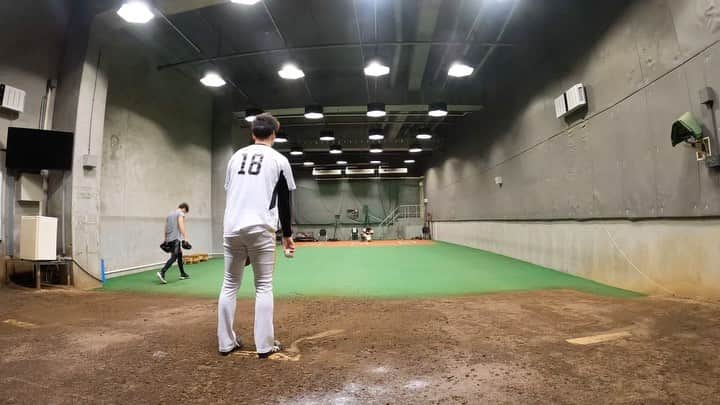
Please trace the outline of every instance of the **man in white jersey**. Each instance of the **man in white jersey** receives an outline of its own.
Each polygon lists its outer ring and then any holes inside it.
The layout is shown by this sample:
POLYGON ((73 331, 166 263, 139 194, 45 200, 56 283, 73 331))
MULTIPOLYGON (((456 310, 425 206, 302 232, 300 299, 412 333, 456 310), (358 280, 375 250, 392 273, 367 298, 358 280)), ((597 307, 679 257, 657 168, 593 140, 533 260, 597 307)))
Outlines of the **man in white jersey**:
POLYGON ((266 358, 282 349, 275 339, 273 321, 273 301, 272 280, 275 263, 275 232, 279 221, 283 232, 282 244, 286 255, 293 255, 295 247, 292 237, 290 192, 296 188, 290 164, 287 158, 272 148, 279 126, 278 121, 268 113, 257 116, 251 126, 254 144, 237 151, 230 160, 227 168, 225 185, 226 193, 226 207, 224 219, 224 247, 225 267, 224 278, 218 304, 218 339, 220 355, 226 355, 240 348, 241 342, 234 330, 234 323, 237 295, 241 282, 246 259, 251 259, 256 294, 255 301, 255 317, 254 334, 256 350, 260 358, 266 358))

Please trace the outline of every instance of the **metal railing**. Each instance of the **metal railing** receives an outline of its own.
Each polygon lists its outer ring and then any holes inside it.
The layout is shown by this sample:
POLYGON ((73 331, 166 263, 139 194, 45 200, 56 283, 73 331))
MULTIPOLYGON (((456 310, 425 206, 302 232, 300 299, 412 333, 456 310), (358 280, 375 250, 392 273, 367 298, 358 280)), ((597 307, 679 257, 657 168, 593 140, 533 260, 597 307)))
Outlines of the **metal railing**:
POLYGON ((379 225, 379 227, 382 233, 382 238, 386 240, 386 234, 389 228, 394 225, 400 220, 405 219, 417 219, 421 218, 421 207, 418 205, 401 205, 394 209, 379 225))

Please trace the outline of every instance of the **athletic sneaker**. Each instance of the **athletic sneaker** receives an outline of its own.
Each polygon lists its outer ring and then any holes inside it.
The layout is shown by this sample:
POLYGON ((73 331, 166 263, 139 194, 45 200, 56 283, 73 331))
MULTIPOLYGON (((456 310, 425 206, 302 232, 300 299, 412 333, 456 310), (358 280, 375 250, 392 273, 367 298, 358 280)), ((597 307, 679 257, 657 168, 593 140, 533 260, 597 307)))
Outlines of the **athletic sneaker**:
POLYGON ((162 273, 163 272, 157 272, 156 274, 162 284, 167 284, 167 282, 162 273))
POLYGON ((282 347, 279 341, 275 341, 273 346, 270 351, 263 353, 258 353, 258 357, 261 359, 266 359, 270 357, 272 355, 281 351, 282 351, 282 347))
POLYGON ((190 278, 191 277, 187 274, 183 274, 180 276, 180 280, 185 280, 190 278))
POLYGON ((237 337, 235 344, 235 346, 230 350, 226 352, 220 351, 219 352, 220 355, 222 356, 226 356, 230 354, 235 351, 240 350, 242 347, 242 343, 240 339, 238 338, 237 337))

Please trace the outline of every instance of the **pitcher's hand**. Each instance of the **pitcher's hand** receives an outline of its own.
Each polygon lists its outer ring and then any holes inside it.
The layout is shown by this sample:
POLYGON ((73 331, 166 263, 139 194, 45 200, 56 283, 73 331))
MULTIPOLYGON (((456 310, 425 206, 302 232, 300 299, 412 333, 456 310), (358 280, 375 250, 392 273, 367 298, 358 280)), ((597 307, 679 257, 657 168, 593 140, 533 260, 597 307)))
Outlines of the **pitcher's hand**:
POLYGON ((283 237, 282 240, 282 244, 284 252, 286 257, 293 257, 295 252, 295 245, 294 241, 292 237, 283 237))

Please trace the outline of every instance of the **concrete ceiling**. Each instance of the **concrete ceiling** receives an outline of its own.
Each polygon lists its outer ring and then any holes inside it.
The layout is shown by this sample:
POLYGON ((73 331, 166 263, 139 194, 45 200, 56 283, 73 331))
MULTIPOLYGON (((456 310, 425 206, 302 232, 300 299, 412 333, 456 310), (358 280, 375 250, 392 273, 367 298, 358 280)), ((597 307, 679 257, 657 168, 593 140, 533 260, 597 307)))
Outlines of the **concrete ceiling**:
MULTIPOLYGON (((431 127, 441 135, 452 134, 453 123, 498 97, 510 71, 524 63, 534 63, 527 53, 542 54, 541 49, 567 33, 563 31, 564 21, 585 3, 562 0, 265 0, 253 6, 235 5, 228 0, 156 0, 155 5, 165 15, 142 27, 128 27, 131 33, 159 51, 159 70, 179 69, 198 79, 208 70, 218 71, 229 83, 223 91, 231 93, 239 117, 248 106, 271 110, 300 108, 308 104, 363 107, 367 102, 376 101, 392 105, 421 105, 436 101, 473 107, 443 121, 405 114, 372 121, 361 112, 311 122, 295 117, 287 117, 286 126, 292 140, 309 148, 316 147, 319 130, 330 129, 349 144, 367 143, 367 129, 379 126, 385 129, 386 143, 404 146, 413 141, 418 128, 431 127), (448 78, 447 69, 454 60, 462 60, 478 68, 472 77, 462 79, 448 78), (391 74, 380 78, 368 78, 363 73, 363 68, 371 59, 379 59, 391 67, 391 74), (282 80, 276 72, 287 62, 295 62, 307 74, 304 79, 293 81, 282 80)), ((436 136, 427 149, 440 148, 444 136, 436 136)), ((613 4, 627 3, 622 0, 607 0, 613 4)))

